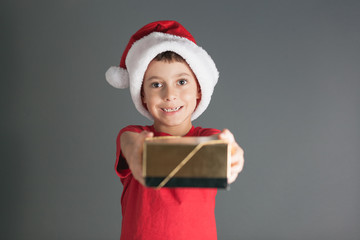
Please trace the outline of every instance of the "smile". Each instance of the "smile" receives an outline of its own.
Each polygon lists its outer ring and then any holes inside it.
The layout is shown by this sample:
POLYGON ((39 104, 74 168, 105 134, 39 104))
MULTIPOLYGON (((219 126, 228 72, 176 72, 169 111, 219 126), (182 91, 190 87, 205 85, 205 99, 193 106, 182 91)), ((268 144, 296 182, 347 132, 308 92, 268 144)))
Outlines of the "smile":
POLYGON ((173 108, 161 108, 163 111, 168 112, 173 112, 177 111, 183 107, 181 106, 173 108))

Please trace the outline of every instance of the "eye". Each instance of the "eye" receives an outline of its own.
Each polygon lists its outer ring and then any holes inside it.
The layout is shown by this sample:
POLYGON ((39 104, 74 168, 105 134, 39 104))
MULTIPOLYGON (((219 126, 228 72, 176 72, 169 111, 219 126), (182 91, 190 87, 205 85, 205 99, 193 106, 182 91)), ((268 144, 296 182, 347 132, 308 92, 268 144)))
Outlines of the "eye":
POLYGON ((152 84, 151 82, 151 87, 154 88, 159 88, 163 86, 161 83, 157 82, 153 82, 152 84))
POLYGON ((189 82, 185 79, 180 79, 182 80, 178 80, 177 84, 180 85, 185 85, 189 82))

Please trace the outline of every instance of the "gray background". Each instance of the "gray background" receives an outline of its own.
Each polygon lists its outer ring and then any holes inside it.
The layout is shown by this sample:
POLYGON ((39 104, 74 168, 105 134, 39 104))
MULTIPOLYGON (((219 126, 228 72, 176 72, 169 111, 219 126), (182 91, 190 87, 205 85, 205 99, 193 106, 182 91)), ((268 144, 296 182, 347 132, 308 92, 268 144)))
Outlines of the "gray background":
POLYGON ((181 22, 214 59, 221 74, 209 108, 194 124, 205 127, 230 128, 245 151, 246 161, 244 170, 229 191, 218 191, 216 213, 219 239, 345 239, 360 239, 360 107, 360 1, 110 1, 70 1, 1 1, 1 239, 119 239, 121 227, 120 195, 122 187, 113 169, 115 158, 115 139, 119 129, 129 124, 150 124, 133 107, 128 90, 116 90, 106 83, 103 73, 112 65, 117 65, 130 35, 146 23, 161 19, 174 19, 181 22))

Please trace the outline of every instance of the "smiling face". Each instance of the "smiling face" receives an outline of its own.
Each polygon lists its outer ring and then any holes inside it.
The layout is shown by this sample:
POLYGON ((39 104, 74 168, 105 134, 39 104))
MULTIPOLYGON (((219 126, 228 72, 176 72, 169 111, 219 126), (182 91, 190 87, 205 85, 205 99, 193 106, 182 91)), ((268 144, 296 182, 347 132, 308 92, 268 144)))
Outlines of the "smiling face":
POLYGON ((159 61, 153 60, 148 66, 144 76, 142 98, 144 105, 153 117, 154 119, 154 126, 157 131, 165 132, 174 135, 184 135, 192 128, 191 120, 191 116, 197 105, 197 100, 200 99, 201 95, 196 78, 192 71, 186 62, 170 61, 159 61))

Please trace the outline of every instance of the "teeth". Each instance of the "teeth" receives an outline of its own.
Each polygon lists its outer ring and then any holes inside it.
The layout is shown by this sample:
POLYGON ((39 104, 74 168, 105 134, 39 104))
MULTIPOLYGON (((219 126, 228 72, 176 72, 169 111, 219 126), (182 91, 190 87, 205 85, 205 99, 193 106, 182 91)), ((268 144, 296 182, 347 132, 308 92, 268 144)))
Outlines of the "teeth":
POLYGON ((169 109, 163 108, 162 109, 166 112, 171 112, 178 111, 181 107, 180 106, 178 107, 169 109))

